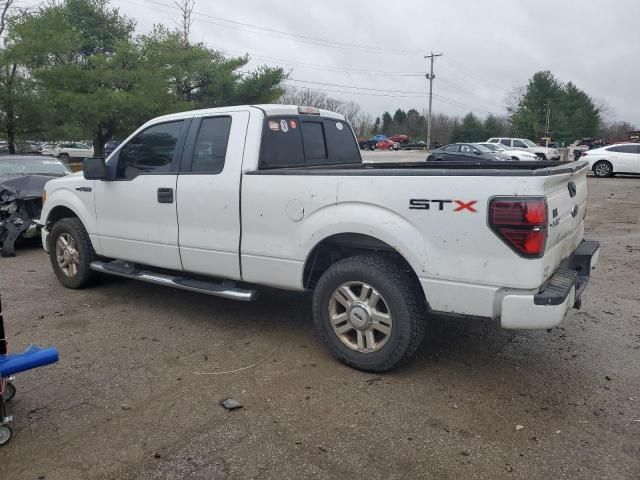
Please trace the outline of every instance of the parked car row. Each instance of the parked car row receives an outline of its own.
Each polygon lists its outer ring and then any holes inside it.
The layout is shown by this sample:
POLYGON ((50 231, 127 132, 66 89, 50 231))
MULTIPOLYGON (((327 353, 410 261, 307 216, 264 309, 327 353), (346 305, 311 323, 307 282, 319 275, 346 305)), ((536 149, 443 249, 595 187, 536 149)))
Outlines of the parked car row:
POLYGON ((486 143, 491 143, 500 144, 513 150, 528 151, 538 156, 540 160, 560 160, 560 153, 558 149, 540 146, 530 140, 521 138, 515 138, 500 137, 496 138, 490 138, 486 143))

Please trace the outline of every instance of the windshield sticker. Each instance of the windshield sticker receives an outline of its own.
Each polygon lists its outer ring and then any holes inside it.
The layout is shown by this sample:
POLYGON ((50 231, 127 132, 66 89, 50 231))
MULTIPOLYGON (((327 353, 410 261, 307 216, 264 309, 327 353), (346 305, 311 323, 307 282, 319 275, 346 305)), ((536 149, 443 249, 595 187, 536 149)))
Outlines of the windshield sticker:
POLYGON ((283 119, 283 120, 280 121, 280 127, 283 133, 284 131, 284 133, 288 132, 289 128, 287 121, 283 119))
POLYGON ((344 127, 342 123, 340 122, 336 122, 336 128, 340 131, 342 131, 344 127))
POLYGON ((269 121, 269 128, 273 131, 280 131, 280 124, 276 121, 269 121))

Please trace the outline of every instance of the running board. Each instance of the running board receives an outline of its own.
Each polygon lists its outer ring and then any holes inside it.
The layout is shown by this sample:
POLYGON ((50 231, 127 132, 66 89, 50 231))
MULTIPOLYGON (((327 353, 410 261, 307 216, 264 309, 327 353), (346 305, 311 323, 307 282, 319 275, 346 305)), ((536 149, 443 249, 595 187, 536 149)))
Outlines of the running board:
POLYGON ((171 287, 235 300, 248 302, 254 300, 257 294, 256 290, 245 289, 237 287, 235 283, 231 281, 226 281, 216 282, 192 279, 187 277, 169 275, 148 270, 144 270, 141 266, 119 260, 109 262, 95 261, 90 264, 90 268, 95 271, 131 279, 140 280, 149 283, 171 287))

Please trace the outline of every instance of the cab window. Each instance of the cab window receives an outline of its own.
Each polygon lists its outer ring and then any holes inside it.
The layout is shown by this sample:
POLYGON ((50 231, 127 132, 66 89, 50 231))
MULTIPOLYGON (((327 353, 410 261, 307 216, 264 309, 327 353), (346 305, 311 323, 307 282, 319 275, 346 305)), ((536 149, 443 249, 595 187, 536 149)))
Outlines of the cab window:
POLYGON ((118 160, 116 175, 117 179, 130 180, 142 174, 170 173, 174 171, 172 167, 177 143, 183 126, 183 120, 171 122, 152 126, 138 134, 121 149, 118 160))
POLYGON ((224 167, 232 119, 228 117, 215 117, 203 119, 198 135, 195 146, 191 170, 192 172, 216 174, 221 173, 224 167))

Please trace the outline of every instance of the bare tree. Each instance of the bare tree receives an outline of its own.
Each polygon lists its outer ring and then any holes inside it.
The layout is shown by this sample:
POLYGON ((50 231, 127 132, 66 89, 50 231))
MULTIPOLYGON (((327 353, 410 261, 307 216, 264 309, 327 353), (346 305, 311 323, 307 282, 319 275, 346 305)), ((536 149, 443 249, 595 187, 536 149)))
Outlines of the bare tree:
POLYGON ((359 104, 352 101, 343 101, 330 97, 324 92, 307 88, 303 88, 287 87, 279 102, 285 104, 308 106, 325 109, 339 113, 343 115, 352 127, 358 137, 369 135, 373 125, 371 117, 367 114, 363 112, 359 104))
POLYGON ((604 124, 601 128, 599 132, 599 136, 603 138, 607 138, 613 141, 629 141, 629 132, 639 130, 636 126, 626 121, 612 121, 604 124))
POLYGON ((177 0, 174 2, 180 13, 180 16, 177 22, 182 41, 184 46, 189 45, 191 27, 193 22, 192 17, 195 5, 195 0, 177 0))
POLYGON ((6 26, 6 20, 7 14, 11 6, 14 2, 14 0, 5 0, 4 5, 0 14, 0 36, 2 36, 5 30, 6 26))
POLYGON ((512 89, 509 94, 505 96, 504 101, 505 106, 507 111, 510 115, 514 113, 518 108, 520 103, 526 92, 526 86, 520 86, 512 89))

